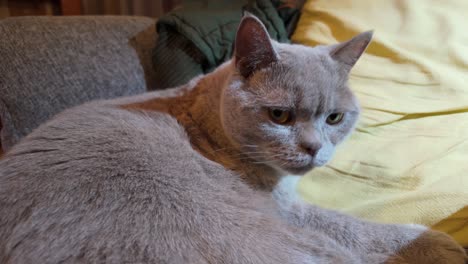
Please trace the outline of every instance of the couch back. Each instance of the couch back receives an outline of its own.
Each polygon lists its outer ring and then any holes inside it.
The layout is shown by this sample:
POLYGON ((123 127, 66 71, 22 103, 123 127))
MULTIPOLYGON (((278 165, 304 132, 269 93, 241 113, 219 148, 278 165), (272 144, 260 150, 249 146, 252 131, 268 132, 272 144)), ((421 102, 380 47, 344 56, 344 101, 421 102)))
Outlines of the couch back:
POLYGON ((7 150, 35 128, 62 110, 91 100, 111 98, 142 93, 157 87, 152 66, 151 55, 156 39, 155 20, 150 18, 118 16, 78 16, 76 17, 16 17, 0 20, 0 125, 0 143, 3 150, 7 150))

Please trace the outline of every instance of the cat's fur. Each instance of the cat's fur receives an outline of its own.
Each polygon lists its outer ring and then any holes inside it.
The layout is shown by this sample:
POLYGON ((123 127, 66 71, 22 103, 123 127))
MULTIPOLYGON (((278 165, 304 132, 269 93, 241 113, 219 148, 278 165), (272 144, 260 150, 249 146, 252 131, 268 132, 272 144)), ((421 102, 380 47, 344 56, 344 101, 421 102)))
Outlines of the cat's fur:
POLYGON ((260 22, 249 14, 242 21, 236 37, 235 56, 212 73, 195 79, 183 87, 130 98, 91 103, 64 112, 29 135, 0 161, 0 263, 385 263, 463 263, 465 257, 462 249, 448 236, 419 226, 375 224, 303 203, 294 191, 296 178, 285 174, 300 174, 329 160, 336 145, 350 133, 356 121, 359 110, 356 100, 347 86, 348 73, 370 41, 372 33, 364 33, 345 43, 313 48, 272 42, 260 22), (266 107, 294 108, 297 112, 297 121, 290 125, 280 125, 270 122, 266 107), (325 121, 329 113, 346 112, 344 121, 336 126, 327 125, 325 121))

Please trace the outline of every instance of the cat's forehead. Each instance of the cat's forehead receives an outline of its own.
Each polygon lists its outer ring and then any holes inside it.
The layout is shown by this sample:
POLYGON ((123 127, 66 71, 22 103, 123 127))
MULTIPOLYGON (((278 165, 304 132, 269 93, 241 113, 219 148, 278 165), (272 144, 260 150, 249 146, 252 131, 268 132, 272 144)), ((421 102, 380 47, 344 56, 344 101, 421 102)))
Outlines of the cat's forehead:
POLYGON ((297 45, 284 45, 278 44, 279 61, 261 73, 257 77, 256 86, 261 86, 262 94, 265 97, 266 103, 281 105, 298 107, 311 110, 315 112, 327 111, 331 108, 336 108, 337 104, 352 107, 352 101, 348 102, 347 97, 352 100, 350 92, 347 86, 347 73, 339 70, 337 66, 329 56, 325 47, 319 47, 313 48, 297 45))
POLYGON ((288 82, 294 81, 295 84, 300 84, 300 87, 306 91, 315 92, 331 92, 331 90, 336 90, 346 83, 347 73, 339 70, 336 63, 331 58, 326 47, 321 46, 313 48, 307 47, 300 45, 281 45, 279 48, 279 54, 278 69, 273 69, 276 75, 280 74, 282 79, 288 82))

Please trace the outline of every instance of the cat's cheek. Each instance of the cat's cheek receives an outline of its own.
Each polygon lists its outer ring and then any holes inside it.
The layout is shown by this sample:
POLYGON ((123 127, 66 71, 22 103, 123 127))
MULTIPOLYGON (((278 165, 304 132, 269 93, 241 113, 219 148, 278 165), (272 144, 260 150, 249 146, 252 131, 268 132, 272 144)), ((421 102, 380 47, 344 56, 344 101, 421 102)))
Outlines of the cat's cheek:
POLYGON ((313 163, 315 167, 319 167, 323 166, 329 162, 332 158, 334 154, 335 150, 335 146, 330 143, 326 144, 319 150, 319 151, 315 157, 313 163))

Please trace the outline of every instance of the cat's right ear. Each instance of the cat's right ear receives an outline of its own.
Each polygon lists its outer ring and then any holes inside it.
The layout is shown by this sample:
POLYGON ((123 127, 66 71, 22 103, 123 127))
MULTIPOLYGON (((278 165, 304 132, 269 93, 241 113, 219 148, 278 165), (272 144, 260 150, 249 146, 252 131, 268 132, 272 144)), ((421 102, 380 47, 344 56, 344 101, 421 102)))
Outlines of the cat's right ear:
POLYGON ((278 60, 278 55, 274 49, 268 33, 261 21, 250 13, 246 13, 240 23, 236 36, 234 50, 234 60, 236 67, 244 78, 248 78, 254 72, 261 69, 278 60))

